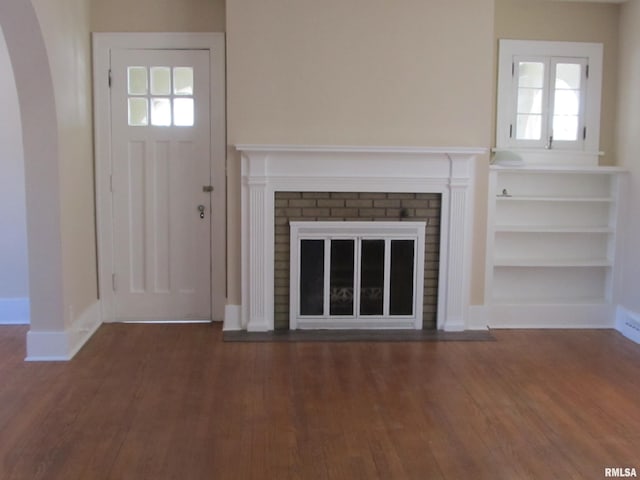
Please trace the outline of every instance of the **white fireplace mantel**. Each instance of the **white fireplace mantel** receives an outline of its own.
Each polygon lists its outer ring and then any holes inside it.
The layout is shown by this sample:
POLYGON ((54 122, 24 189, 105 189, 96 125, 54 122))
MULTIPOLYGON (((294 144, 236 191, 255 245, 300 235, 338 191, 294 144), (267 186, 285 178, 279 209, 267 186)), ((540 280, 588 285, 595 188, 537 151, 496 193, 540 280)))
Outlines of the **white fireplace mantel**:
POLYGON ((225 330, 271 331, 274 327, 274 196, 276 191, 311 191, 441 193, 440 263, 438 301, 438 329, 457 331, 466 329, 470 286, 471 240, 473 229, 473 192, 476 156, 487 153, 485 148, 450 147, 370 147, 346 146, 245 145, 236 145, 242 160, 241 253, 242 301, 237 318, 225 318, 225 330))

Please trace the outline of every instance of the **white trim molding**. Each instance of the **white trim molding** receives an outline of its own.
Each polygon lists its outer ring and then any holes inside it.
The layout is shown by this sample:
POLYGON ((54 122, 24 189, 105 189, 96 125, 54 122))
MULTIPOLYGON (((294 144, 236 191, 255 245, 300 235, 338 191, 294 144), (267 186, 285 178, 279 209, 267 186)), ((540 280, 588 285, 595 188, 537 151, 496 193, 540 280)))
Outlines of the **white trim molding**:
POLYGON ((30 301, 28 297, 24 297, 22 298, 0 298, 0 325, 28 325, 30 322, 30 301))
POLYGON ((425 148, 419 147, 300 146, 296 145, 252 145, 242 144, 235 147, 241 153, 242 197, 241 231, 242 245, 242 299, 240 321, 241 328, 250 331, 269 331, 274 329, 274 197, 276 191, 300 191, 441 193, 441 218, 440 261, 438 301, 438 328, 451 331, 465 330, 469 303, 471 257, 470 251, 473 228, 473 193, 476 156, 487 153, 487 148, 445 147, 425 148))
POLYGON ((100 301, 97 301, 85 310, 74 323, 71 327, 63 331, 38 331, 30 330, 27 334, 27 356, 25 361, 67 361, 72 359, 97 330, 102 323, 100 301))
POLYGON ((619 305, 616 310, 615 329, 627 338, 639 344, 640 344, 640 314, 631 311, 619 305))
POLYGON ((470 307, 468 329, 473 330, 483 330, 489 328, 520 329, 610 329, 614 327, 613 315, 615 309, 609 304, 548 304, 544 305, 538 304, 507 304, 503 305, 475 305, 470 307))

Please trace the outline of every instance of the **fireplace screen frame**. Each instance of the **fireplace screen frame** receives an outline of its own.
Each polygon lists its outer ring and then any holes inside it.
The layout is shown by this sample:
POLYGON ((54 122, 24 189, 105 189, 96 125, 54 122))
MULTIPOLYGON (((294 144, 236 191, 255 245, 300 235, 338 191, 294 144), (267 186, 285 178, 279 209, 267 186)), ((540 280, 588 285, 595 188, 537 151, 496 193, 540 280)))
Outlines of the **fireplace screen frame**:
POLYGON ((338 329, 364 329, 368 328, 385 329, 421 329, 423 320, 424 252, 426 222, 420 221, 385 222, 381 221, 295 221, 290 223, 290 329, 321 329, 325 328, 338 329), (331 315, 329 307, 330 297, 329 279, 330 274, 328 253, 332 240, 354 240, 354 258, 353 312, 351 315, 331 315), (384 299, 383 315, 360 314, 358 302, 360 295, 361 242, 369 240, 385 240, 385 278, 383 291, 384 299), (300 247, 303 240, 323 240, 325 252, 323 282, 323 315, 301 315, 300 285, 301 263, 300 247), (390 243, 397 240, 410 240, 414 242, 413 263, 412 315, 390 315, 389 305, 390 275, 390 243))

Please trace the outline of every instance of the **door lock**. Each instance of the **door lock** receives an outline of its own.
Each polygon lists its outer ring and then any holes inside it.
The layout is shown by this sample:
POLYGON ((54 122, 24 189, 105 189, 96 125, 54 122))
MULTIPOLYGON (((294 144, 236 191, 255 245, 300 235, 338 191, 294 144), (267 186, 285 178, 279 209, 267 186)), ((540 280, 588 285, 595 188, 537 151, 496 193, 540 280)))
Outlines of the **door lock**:
POLYGON ((205 207, 204 205, 200 205, 198 206, 198 210, 200 213, 200 218, 203 219, 205 218, 205 207))

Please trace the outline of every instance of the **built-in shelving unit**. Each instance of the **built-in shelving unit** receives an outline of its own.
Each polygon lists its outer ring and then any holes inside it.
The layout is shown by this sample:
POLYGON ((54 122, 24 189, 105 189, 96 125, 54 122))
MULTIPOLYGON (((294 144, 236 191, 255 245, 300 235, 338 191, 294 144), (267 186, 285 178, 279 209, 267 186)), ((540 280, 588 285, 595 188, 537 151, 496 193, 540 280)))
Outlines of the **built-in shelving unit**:
MULTIPOLYGON (((509 315, 517 315, 519 305, 528 308, 526 326, 536 326, 530 307, 545 306, 547 312, 553 312, 553 306, 565 307, 557 311, 566 312, 568 306, 605 306, 611 303, 614 280, 617 222, 621 191, 622 170, 615 167, 554 167, 532 166, 514 167, 492 166, 490 170, 489 189, 487 260, 485 291, 485 304, 490 307, 508 306, 509 315)), ((517 319, 499 319, 499 310, 494 309, 496 325, 518 323, 517 319)), ((541 326, 548 326, 553 320, 548 318, 540 318, 541 326)), ((581 322, 577 314, 573 320, 581 322)), ((558 326, 565 326, 560 318, 558 326)), ((592 319, 585 322, 589 325, 593 323, 592 319)))

